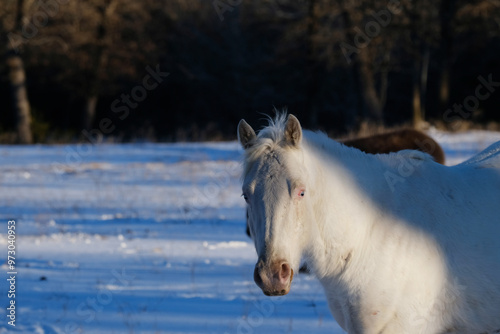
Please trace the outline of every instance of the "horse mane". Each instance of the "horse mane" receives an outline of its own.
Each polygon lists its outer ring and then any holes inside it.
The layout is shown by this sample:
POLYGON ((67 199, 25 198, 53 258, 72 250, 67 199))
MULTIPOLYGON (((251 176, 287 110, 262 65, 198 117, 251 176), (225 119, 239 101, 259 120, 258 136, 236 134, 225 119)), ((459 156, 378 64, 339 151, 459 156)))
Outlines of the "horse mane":
POLYGON ((276 110, 276 114, 274 118, 268 115, 267 114, 268 125, 263 128, 259 131, 258 138, 263 138, 272 139, 276 143, 281 143, 284 139, 284 135, 285 127, 288 117, 287 110, 280 111, 282 112, 276 110))
POLYGON ((244 153, 244 172, 242 176, 246 176, 254 164, 261 155, 284 148, 285 140, 284 136, 285 126, 288 116, 286 111, 278 112, 277 110, 275 117, 273 118, 267 115, 268 125, 264 127, 258 132, 257 137, 249 148, 246 149, 244 153))

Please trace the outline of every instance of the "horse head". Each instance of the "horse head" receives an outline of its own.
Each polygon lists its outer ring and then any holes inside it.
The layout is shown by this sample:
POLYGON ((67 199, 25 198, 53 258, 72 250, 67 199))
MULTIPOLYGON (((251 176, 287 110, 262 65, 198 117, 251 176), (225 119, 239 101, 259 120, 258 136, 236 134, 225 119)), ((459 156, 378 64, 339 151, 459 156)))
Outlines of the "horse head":
POLYGON ((258 259, 254 272, 254 280, 267 296, 285 295, 289 292, 294 272, 297 272, 302 254, 307 244, 309 235, 308 223, 311 218, 311 203, 309 199, 308 174, 304 164, 304 157, 301 144, 302 138, 302 131, 300 123, 295 116, 289 115, 287 120, 276 121, 256 135, 254 130, 242 119, 238 126, 238 138, 245 151, 243 182, 242 190, 244 198, 247 204, 247 210, 249 230, 257 251, 258 259))

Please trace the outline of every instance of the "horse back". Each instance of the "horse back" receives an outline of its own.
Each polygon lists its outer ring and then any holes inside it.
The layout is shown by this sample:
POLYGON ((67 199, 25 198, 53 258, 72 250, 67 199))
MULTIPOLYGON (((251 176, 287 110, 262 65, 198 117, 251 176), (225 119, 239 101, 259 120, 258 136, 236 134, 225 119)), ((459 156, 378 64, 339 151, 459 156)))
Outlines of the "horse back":
POLYGON ((473 166, 479 168, 500 168, 500 140, 488 147, 484 150, 461 164, 462 165, 466 165, 473 166))

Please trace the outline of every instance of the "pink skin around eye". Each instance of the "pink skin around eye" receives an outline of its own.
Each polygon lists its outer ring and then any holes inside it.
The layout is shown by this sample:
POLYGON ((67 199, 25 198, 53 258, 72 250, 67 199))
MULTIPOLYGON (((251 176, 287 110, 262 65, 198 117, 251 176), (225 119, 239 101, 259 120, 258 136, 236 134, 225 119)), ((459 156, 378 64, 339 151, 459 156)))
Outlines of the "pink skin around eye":
POLYGON ((305 195, 305 188, 299 188, 297 191, 297 196, 299 199, 304 197, 305 195))

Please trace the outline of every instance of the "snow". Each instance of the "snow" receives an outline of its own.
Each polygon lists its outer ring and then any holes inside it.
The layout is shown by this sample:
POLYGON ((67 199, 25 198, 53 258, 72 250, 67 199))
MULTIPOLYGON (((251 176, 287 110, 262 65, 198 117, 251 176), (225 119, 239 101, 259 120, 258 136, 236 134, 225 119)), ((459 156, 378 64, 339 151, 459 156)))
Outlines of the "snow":
MULTIPOLYGON (((265 297, 253 281, 253 270, 256 260, 254 247, 245 234, 244 208, 239 181, 241 150, 236 142, 223 143, 91 145, 37 146, 0 146, 0 219, 3 223, 0 238, 3 259, 1 267, 2 277, 7 277, 7 220, 16 219, 16 327, 7 324, 7 279, 0 280, 1 305, 0 314, 0 333, 343 333, 330 314, 323 291, 316 279, 310 275, 295 275, 290 294, 276 298, 265 297)), ((480 131, 452 134, 431 130, 430 134, 443 146, 449 165, 462 162, 500 138, 500 133, 480 131)))

